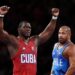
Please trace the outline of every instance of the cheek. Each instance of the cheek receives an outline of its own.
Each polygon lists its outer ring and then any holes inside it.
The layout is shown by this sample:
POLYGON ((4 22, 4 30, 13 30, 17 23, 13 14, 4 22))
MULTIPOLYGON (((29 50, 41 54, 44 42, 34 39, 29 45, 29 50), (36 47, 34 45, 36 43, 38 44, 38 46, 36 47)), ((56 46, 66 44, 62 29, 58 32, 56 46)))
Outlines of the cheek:
POLYGON ((58 37, 60 37, 60 34, 58 34, 58 37))
POLYGON ((61 34, 59 34, 58 37, 60 38, 61 37, 65 37, 61 34))
POLYGON ((64 35, 63 38, 66 39, 69 37, 66 35, 64 35))
POLYGON ((21 30, 22 33, 27 31, 24 29, 21 30))

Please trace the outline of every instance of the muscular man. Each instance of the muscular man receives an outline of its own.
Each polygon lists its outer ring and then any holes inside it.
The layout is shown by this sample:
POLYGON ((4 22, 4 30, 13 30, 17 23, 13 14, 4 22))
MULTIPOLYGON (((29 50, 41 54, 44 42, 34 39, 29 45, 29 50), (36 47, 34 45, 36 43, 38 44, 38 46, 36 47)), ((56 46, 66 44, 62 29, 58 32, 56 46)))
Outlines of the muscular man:
POLYGON ((4 15, 8 12, 9 7, 5 6, 1 6, 3 7, 0 7, 0 39, 5 41, 6 42, 7 42, 8 51, 9 51, 11 58, 13 62, 13 75, 36 75, 37 67, 37 46, 40 44, 42 44, 46 42, 52 35, 56 26, 56 21, 59 14, 59 9, 55 8, 52 9, 52 18, 51 20, 43 32, 42 32, 38 35, 37 35, 30 37, 31 31, 31 26, 29 22, 24 21, 19 24, 18 31, 19 35, 18 38, 14 36, 9 34, 5 31, 4 32, 3 25, 3 19, 4 15))
POLYGON ((66 26, 61 26, 63 27, 60 27, 58 34, 58 40, 59 40, 54 46, 53 53, 52 51, 53 62, 52 66, 51 75, 75 75, 75 46, 73 42, 71 42, 71 31, 70 27, 66 26))

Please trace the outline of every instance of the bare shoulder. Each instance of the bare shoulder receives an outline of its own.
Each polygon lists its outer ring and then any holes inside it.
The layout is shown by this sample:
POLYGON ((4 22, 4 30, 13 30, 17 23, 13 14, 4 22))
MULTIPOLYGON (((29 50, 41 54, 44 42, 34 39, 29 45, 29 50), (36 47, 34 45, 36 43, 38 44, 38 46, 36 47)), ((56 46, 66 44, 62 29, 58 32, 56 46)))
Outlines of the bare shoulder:
POLYGON ((37 35, 33 35, 35 36, 31 36, 30 38, 37 39, 40 37, 37 35))
POLYGON ((31 36, 30 39, 32 39, 36 41, 37 42, 39 42, 39 36, 37 35, 33 35, 35 36, 31 36))
POLYGON ((18 39, 16 36, 12 35, 9 36, 13 39, 19 40, 18 39))
POLYGON ((3 30, 3 33, 5 36, 6 37, 9 39, 13 38, 11 39, 17 39, 16 36, 9 34, 7 31, 3 30))
POLYGON ((70 47, 69 54, 70 55, 75 55, 75 45, 74 44, 70 47))
POLYGON ((68 56, 75 55, 75 44, 73 43, 72 43, 65 49, 67 50, 65 50, 68 55, 68 56))
POLYGON ((35 41, 35 45, 38 46, 39 44, 39 36, 37 35, 33 35, 35 36, 31 36, 30 39, 33 39, 35 41))

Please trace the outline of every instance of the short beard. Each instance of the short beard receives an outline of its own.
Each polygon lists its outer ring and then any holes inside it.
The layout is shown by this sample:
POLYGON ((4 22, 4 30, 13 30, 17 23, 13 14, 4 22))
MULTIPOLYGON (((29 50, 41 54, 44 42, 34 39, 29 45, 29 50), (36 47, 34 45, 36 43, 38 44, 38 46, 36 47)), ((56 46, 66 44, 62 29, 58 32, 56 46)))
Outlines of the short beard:
POLYGON ((60 41, 60 40, 58 41, 62 44, 65 44, 67 42, 65 41, 60 41))

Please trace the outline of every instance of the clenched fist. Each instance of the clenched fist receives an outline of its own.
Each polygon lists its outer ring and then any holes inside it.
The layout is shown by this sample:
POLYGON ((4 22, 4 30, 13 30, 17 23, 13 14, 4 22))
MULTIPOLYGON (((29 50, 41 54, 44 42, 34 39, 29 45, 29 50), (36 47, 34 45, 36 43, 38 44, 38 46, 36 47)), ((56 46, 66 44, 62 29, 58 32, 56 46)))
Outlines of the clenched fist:
POLYGON ((8 11, 10 8, 11 7, 5 6, 1 6, 0 9, 0 15, 5 15, 8 11))
POLYGON ((52 15, 58 17, 59 15, 59 9, 57 8, 52 8, 51 12, 52 10, 52 15))

